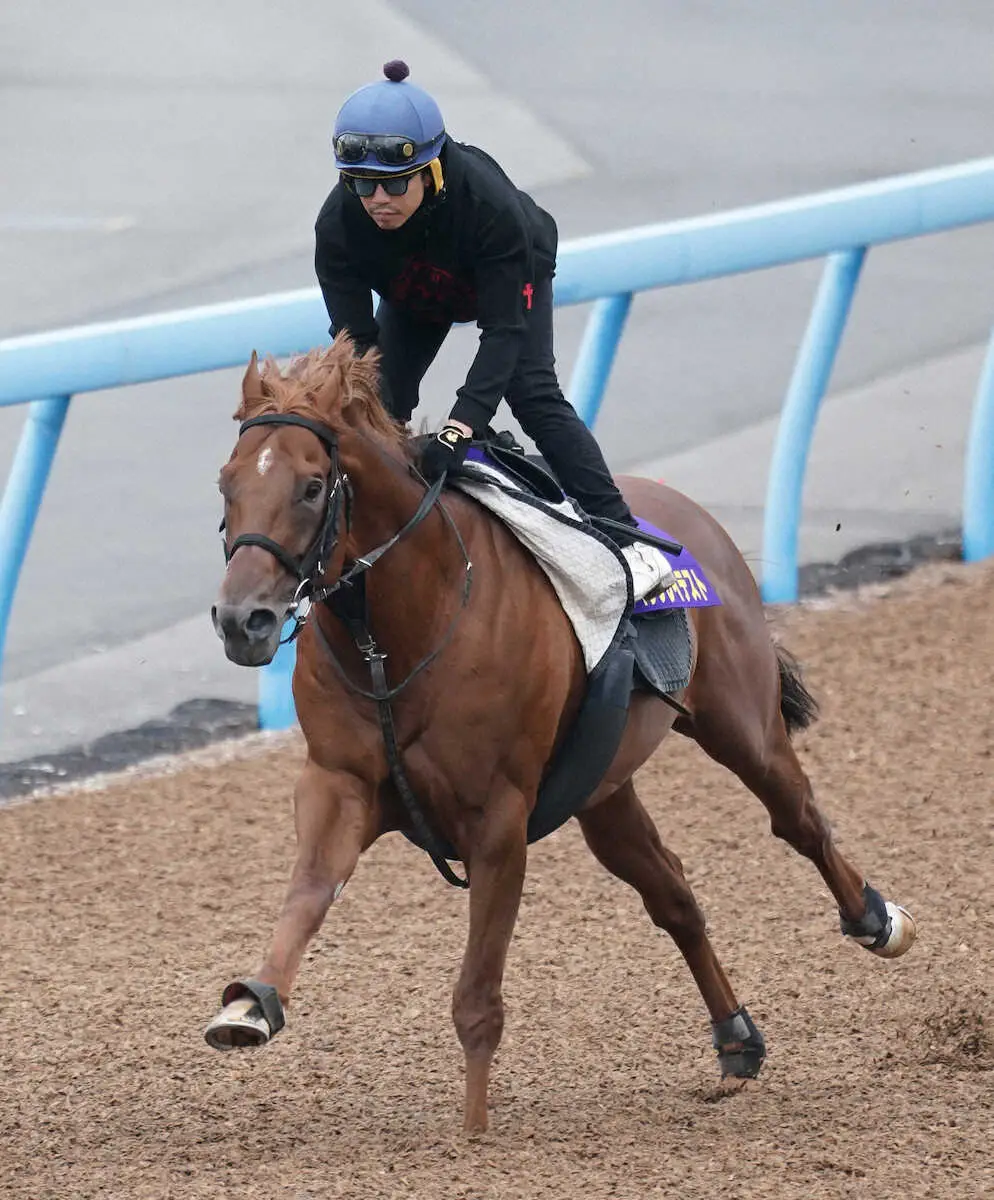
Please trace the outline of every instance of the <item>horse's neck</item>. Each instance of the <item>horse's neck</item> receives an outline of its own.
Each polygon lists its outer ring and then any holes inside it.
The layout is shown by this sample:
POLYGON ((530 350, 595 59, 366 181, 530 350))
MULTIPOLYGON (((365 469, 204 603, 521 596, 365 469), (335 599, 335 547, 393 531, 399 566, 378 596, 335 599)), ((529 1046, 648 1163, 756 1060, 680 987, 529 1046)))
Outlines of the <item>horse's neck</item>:
MULTIPOLYGON (((407 523, 416 511, 424 491, 409 472, 404 462, 371 439, 354 438, 342 447, 343 468, 350 478, 353 494, 352 524, 347 539, 347 551, 350 557, 359 558, 385 543, 407 523)), ((385 558, 393 556, 392 549, 385 558)))
MULTIPOLYGON (((455 531, 441 511, 439 502, 389 549, 367 574, 367 594, 374 610, 371 615, 387 637, 387 628, 404 629, 413 624, 426 633, 450 609, 449 598, 458 599, 467 565, 455 531)), ((347 561, 363 557, 384 544, 401 531, 416 513, 425 493, 423 485, 416 481, 401 460, 385 461, 384 453, 366 445, 350 470, 354 495, 352 528, 346 543, 347 561)))

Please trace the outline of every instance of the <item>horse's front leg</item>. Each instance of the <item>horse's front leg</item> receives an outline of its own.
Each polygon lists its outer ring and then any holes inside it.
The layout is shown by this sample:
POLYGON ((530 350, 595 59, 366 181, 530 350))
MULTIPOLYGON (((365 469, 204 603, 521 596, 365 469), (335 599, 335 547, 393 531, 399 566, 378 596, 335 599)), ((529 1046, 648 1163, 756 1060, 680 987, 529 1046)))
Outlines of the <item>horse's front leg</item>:
POLYGON ((267 956, 254 977, 229 983, 222 995, 222 1010, 208 1026, 204 1037, 216 1050, 264 1044, 284 1026, 284 1010, 307 943, 319 929, 332 902, 338 897, 355 868, 360 853, 376 838, 376 812, 369 785, 352 774, 326 770, 309 760, 296 784, 294 806, 298 854, 267 956))
POLYGON ((474 833, 467 865, 471 881, 469 933, 461 970, 453 998, 453 1019, 465 1055, 466 1075, 464 1130, 481 1131, 488 1127, 487 1097, 491 1063, 503 1032, 504 1014, 501 988, 506 959, 521 897, 527 857, 526 812, 523 798, 517 795, 512 803, 494 803, 474 833))

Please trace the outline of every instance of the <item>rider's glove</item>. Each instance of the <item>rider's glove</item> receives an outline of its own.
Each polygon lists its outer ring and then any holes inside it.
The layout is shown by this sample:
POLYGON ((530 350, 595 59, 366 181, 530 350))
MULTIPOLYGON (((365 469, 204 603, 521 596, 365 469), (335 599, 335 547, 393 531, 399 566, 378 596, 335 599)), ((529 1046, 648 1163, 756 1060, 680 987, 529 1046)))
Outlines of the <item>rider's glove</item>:
POLYGON ((428 442, 422 453, 420 468, 422 474, 428 482, 436 481, 445 471, 452 472, 463 463, 473 438, 454 424, 446 423, 435 437, 428 442))

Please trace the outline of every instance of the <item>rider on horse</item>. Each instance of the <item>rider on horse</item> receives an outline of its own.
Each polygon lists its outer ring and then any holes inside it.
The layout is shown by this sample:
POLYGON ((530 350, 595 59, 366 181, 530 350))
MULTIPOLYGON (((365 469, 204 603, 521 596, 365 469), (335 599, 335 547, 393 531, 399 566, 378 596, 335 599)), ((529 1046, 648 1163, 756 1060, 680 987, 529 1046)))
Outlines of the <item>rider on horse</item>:
MULTIPOLYGON (((385 79, 365 86, 349 96, 337 115, 333 143, 340 180, 326 200, 316 221, 315 267, 331 322, 331 336, 347 328, 360 352, 376 346, 381 354, 381 397, 394 418, 407 423, 419 401, 419 385, 454 322, 476 321, 481 331, 478 351, 446 423, 422 454, 421 471, 430 481, 461 464, 473 438, 484 433, 503 397, 562 485, 586 513, 636 528, 634 517, 614 482, 596 440, 561 393, 554 367, 552 312, 557 233, 555 220, 509 180, 497 163, 481 150, 448 138, 437 103, 422 89, 406 81, 410 69, 396 60, 384 66, 385 79), (381 297, 374 318, 371 290, 381 297)), ((631 571, 636 600, 673 583, 671 565, 660 550, 620 534, 615 535, 631 571)))

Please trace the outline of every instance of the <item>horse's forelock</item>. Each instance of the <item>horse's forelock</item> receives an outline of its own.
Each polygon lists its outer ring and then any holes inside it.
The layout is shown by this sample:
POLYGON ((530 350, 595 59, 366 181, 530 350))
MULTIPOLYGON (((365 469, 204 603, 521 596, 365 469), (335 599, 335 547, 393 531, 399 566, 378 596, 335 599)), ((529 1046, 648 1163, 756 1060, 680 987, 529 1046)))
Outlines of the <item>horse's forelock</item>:
POLYGON ((259 364, 260 394, 250 400, 244 399, 234 418, 242 421, 267 412, 288 413, 312 417, 335 427, 342 423, 351 425, 365 424, 401 448, 407 443, 404 429, 386 411, 379 398, 379 352, 374 349, 357 356, 352 339, 345 333, 338 335, 330 347, 316 349, 292 359, 283 372, 271 355, 259 364), (337 372, 344 394, 335 414, 320 411, 313 398, 322 392, 337 372))

